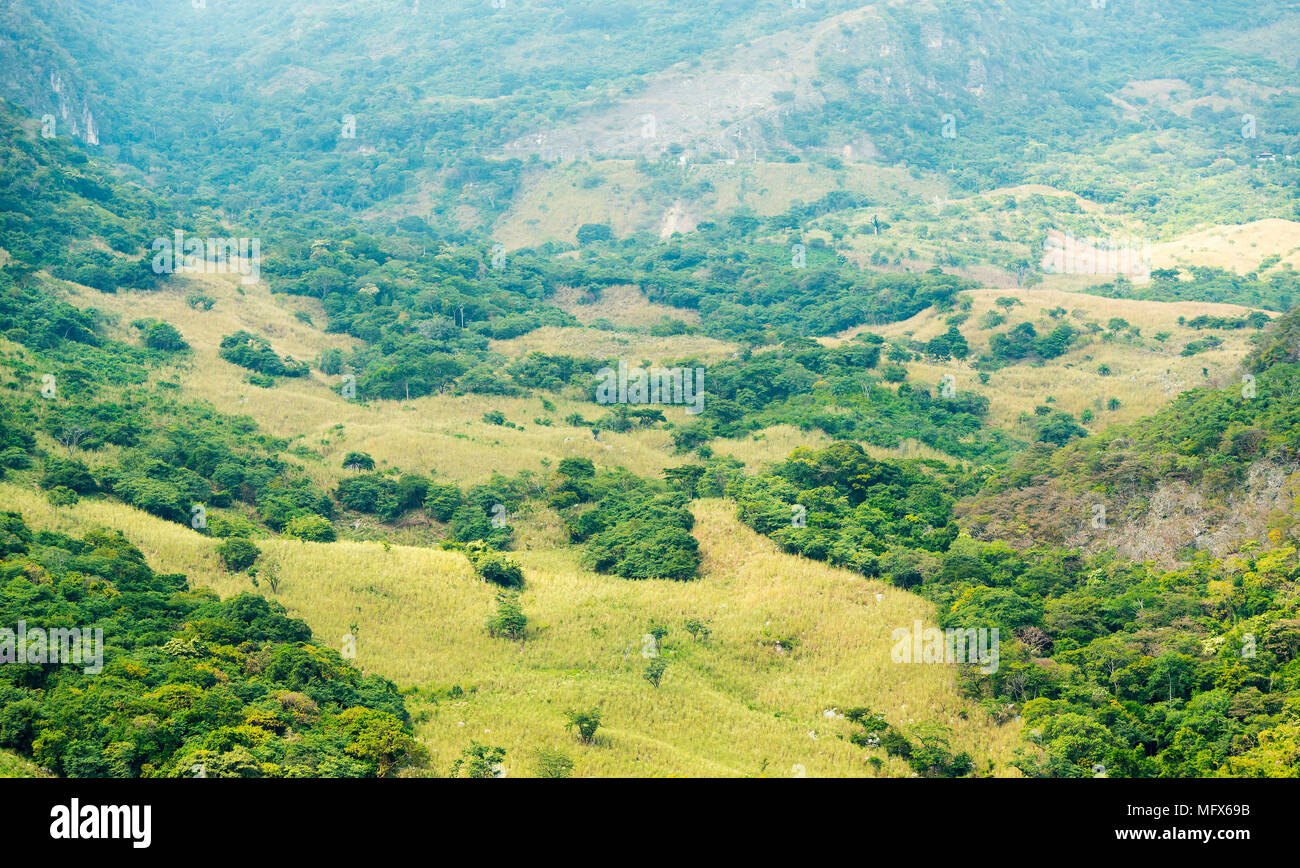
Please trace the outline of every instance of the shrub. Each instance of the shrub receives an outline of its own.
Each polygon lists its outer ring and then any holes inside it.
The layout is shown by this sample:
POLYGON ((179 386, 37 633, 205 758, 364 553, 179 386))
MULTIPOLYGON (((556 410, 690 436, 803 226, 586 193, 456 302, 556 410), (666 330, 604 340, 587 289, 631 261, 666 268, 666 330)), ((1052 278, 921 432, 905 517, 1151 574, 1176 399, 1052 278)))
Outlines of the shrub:
POLYGON ((357 471, 372 471, 375 466, 373 458, 366 453, 353 451, 347 454, 342 463, 342 468, 357 471))
POLYGON ((521 588, 525 582, 521 567, 513 558, 503 554, 491 552, 486 552, 474 558, 474 567, 479 576, 491 583, 507 588, 521 588))
POLYGON ((570 710, 566 713, 569 728, 573 729, 579 740, 585 744, 592 744, 596 733, 601 723, 601 711, 599 707, 585 712, 570 710))
POLYGON ((711 635, 711 629, 709 622, 696 619, 688 619, 685 623, 685 628, 690 635, 698 642, 703 643, 707 643, 711 635))
POLYGON ((243 330, 223 337, 219 346, 219 354, 223 359, 268 377, 299 377, 306 376, 309 370, 307 365, 286 357, 282 359, 272 348, 268 340, 243 330))
POLYGON ((488 627, 489 635, 495 638, 505 638, 522 641, 525 637, 527 619, 520 606, 517 592, 503 591, 497 594, 498 609, 496 614, 489 620, 488 627))
POLYGON ((80 496, 73 490, 64 486, 56 486, 48 491, 47 498, 51 505, 58 507, 73 505, 79 502, 80 496))
POLYGON ((650 659, 643 674, 643 678, 657 688, 658 688, 667 667, 667 662, 665 658, 661 656, 657 656, 650 659))
POLYGON ((0 451, 0 468, 19 469, 24 469, 30 466, 30 457, 24 449, 18 446, 10 446, 0 451))
POLYGON ((425 499, 425 506, 433 517, 440 521, 449 521, 462 503, 462 497, 460 489, 454 484, 434 484, 429 485, 425 499))
POLYGON ((585 245, 591 242, 612 240, 613 236, 612 229, 608 224, 600 224, 584 223, 578 229, 576 235, 577 242, 581 245, 585 245))
POLYGON ((464 777, 478 779, 494 778, 498 776, 498 767, 504 759, 506 752, 505 748, 483 745, 471 740, 471 745, 462 751, 461 756, 452 764, 449 776, 453 778, 460 777, 462 768, 465 772, 464 777))
POLYGON ((333 542, 337 538, 333 525, 326 519, 317 515, 303 515, 290 520, 285 528, 285 532, 288 536, 307 541, 322 542, 333 542))
POLYGON ((572 777, 573 760, 561 751, 543 749, 538 752, 535 770, 537 777, 555 779, 572 777))
POLYGON ((216 547, 216 551, 226 569, 232 572, 238 572, 248 569, 254 564, 261 553, 259 548, 247 538, 239 537, 230 537, 216 547))
POLYGON ((209 517, 208 528, 210 535, 220 538, 242 537, 249 538, 256 532, 256 525, 239 515, 214 515, 209 517))
POLYGON ((84 463, 75 459, 52 458, 46 461, 43 474, 40 481, 41 487, 47 489, 65 487, 79 494, 93 493, 97 488, 97 484, 84 463))
POLYGON ((174 352, 190 348, 178 330, 170 324, 165 322, 156 322, 151 325, 146 332, 143 340, 145 347, 166 352, 174 352))

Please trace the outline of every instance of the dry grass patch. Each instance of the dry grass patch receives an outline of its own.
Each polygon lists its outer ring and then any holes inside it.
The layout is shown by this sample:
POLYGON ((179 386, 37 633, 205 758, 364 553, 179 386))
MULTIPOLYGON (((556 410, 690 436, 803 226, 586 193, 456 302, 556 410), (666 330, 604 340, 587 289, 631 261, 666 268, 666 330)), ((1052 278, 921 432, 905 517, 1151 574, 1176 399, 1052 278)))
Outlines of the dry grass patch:
POLYGON ((625 358, 638 363, 642 360, 657 364, 683 358, 695 357, 708 361, 730 358, 737 352, 736 344, 707 337, 690 335, 654 336, 636 332, 610 331, 588 328, 546 326, 512 339, 491 341, 491 349, 513 358, 522 357, 531 352, 558 353, 590 358, 625 358))
MULTIPOLYGON (((997 727, 977 708, 957 695, 950 666, 891 663, 891 630, 934 621, 930 603, 883 584, 784 553, 737 521, 730 503, 705 500, 694 507, 705 564, 703 580, 692 582, 627 581, 582 570, 573 549, 541 549, 517 553, 529 580, 521 602, 530 624, 524 644, 489 638, 484 625, 494 610, 494 589, 474 577, 462 555, 434 550, 349 542, 318 544, 276 539, 259 544, 283 566, 278 600, 309 623, 319 640, 334 646, 356 624, 358 666, 423 690, 463 687, 464 696, 432 702, 424 692, 410 701, 420 738, 429 746, 437 769, 443 773, 471 739, 506 747, 508 775, 530 776, 538 749, 559 747, 575 759, 575 776, 792 776, 797 766, 813 777, 870 774, 866 752, 835 736, 850 731, 844 719, 825 717, 826 710, 867 704, 903 727, 933 719, 953 727, 955 747, 972 751, 979 766, 992 757, 1000 774, 1016 774, 1005 765, 1019 741, 1018 723, 997 727), (667 671, 658 690, 643 680, 642 637, 651 619, 669 626, 667 671), (580 745, 564 729, 567 708, 602 707, 605 721, 593 746, 580 745), (711 621, 712 639, 696 644, 682 627, 687 617, 711 621)), ((159 570, 182 572, 225 595, 252 589, 248 577, 222 571, 213 550, 217 541, 118 504, 90 500, 56 510, 37 493, 0 482, 5 503, 24 512, 32 526, 76 533, 95 525, 119 526, 159 570)), ((902 762, 888 760, 886 774, 909 774, 902 762)))
POLYGON ((554 304, 587 325, 595 321, 603 319, 626 328, 647 328, 665 319, 676 319, 689 324, 698 324, 700 318, 698 312, 651 302, 638 287, 629 285, 607 286, 598 292, 578 287, 559 287, 552 298, 554 304))
MULTIPOLYGON (((1016 428, 1023 416, 1052 397, 1054 407, 1076 415, 1090 408, 1102 422, 1128 422, 1153 413, 1185 389, 1227 381, 1238 375, 1239 361, 1251 347, 1249 339, 1254 330, 1200 331, 1177 325, 1180 315, 1188 320, 1203 315, 1242 317, 1252 309, 1235 305, 1192 302, 1163 302, 1105 298, 1055 289, 1026 289, 983 289, 963 293, 973 302, 966 321, 959 326, 970 347, 972 358, 986 352, 992 335, 1029 320, 1041 336, 1063 322, 1079 329, 1091 321, 1106 328, 1112 318, 1121 318, 1141 330, 1141 338, 1124 333, 1107 342, 1099 333, 1081 335, 1068 353, 1040 364, 1014 364, 989 373, 989 382, 983 385, 969 362, 913 361, 906 363, 910 381, 936 390, 946 373, 954 376, 958 390, 971 389, 990 398, 990 422, 997 427, 1016 428), (1212 334, 1222 340, 1221 347, 1186 357, 1180 355, 1185 344, 1212 334), (980 327, 980 319, 992 309, 1006 315, 1006 322, 989 330, 980 327), (995 303, 1003 296, 1022 302, 1008 311, 995 303), (1049 317, 1045 311, 1063 307, 1068 313, 1058 318, 1049 317), (1105 409, 1111 397, 1122 402, 1118 411, 1105 409), (1153 339, 1156 333, 1169 332, 1164 342, 1153 339), (1107 376, 1098 373, 1103 365, 1111 372, 1107 376)), ((946 319, 951 313, 928 309, 907 320, 881 326, 859 327, 821 342, 831 346, 866 330, 891 339, 913 339, 923 342, 947 330, 946 319)))

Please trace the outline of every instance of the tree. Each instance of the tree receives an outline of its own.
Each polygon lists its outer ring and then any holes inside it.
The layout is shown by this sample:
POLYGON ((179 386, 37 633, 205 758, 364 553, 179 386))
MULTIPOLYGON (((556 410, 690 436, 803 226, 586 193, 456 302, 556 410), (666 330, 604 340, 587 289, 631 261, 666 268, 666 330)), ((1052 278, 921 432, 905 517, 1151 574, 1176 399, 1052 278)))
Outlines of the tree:
POLYGON ((285 528, 286 535, 306 541, 321 542, 333 542, 336 538, 336 533, 332 523, 321 516, 313 514, 296 516, 288 522, 285 528))
POLYGON ((433 517, 440 521, 445 522, 450 520, 456 511, 462 504, 462 497, 460 489, 456 485, 448 483, 444 484, 434 483, 428 486, 425 501, 425 506, 433 517))
POLYGON ((574 763, 572 759, 560 750, 543 749, 538 751, 535 769, 537 777, 554 779, 571 777, 574 763))
POLYGON ((522 570, 518 563, 507 555, 493 552, 484 552, 473 559, 475 570, 484 580, 502 587, 515 589, 522 588, 524 581, 522 570))
POLYGON ((40 483, 42 488, 49 489, 57 487, 65 487, 82 495, 93 493, 98 487, 93 477, 84 463, 74 459, 65 459, 51 458, 46 461, 40 483))
POLYGON ((250 574, 254 580, 255 585, 259 578, 264 578, 267 582, 273 595, 278 593, 278 588, 281 582, 280 564, 277 560, 269 559, 264 563, 262 567, 255 570, 250 570, 250 574))
POLYGON ((217 553, 226 569, 233 572, 237 572, 245 570, 252 566, 260 555, 260 549, 248 539, 239 537, 232 537, 227 539, 216 548, 217 553))
POLYGON ((1075 438, 1086 436, 1088 433, 1086 429, 1076 423, 1072 415, 1057 411, 1043 418, 1037 428, 1035 439, 1044 442, 1048 442, 1060 446, 1075 438))
POLYGON ((49 490, 46 497, 52 506, 59 507, 74 505, 79 502, 80 496, 74 491, 69 488, 62 486, 58 486, 49 490))
POLYGON ((388 712, 360 707, 354 707, 340 713, 338 719, 348 733, 349 739, 344 752, 373 766, 377 777, 385 777, 394 770, 410 765, 418 766, 423 764, 427 758, 427 750, 404 729, 402 722, 388 712))
POLYGON ((494 637, 501 637, 521 641, 525 639, 527 619, 523 613, 516 592, 502 591, 497 594, 497 613, 489 620, 488 627, 489 634, 494 637))
POLYGON ((607 241, 612 239, 613 235, 611 227, 607 224, 595 224, 587 223, 581 225, 577 231, 576 236, 577 240, 580 245, 585 245, 592 242, 601 241, 607 241))
POLYGON ((71 454, 91 433, 88 429, 73 423, 69 423, 61 428, 56 435, 56 440, 71 454))
POLYGON ((507 754, 504 748, 484 745, 472 740, 470 746, 463 750, 460 757, 452 764, 449 777, 456 778, 461 776, 461 770, 465 772, 464 777, 474 779, 484 779, 504 776, 501 764, 507 754))
POLYGON ((580 742, 590 745, 594 742, 595 734, 601 723, 601 709, 597 707, 588 711, 582 712, 570 710, 566 713, 569 728, 573 729, 580 742))
POLYGON ((698 642, 702 644, 707 644, 711 634, 711 628, 708 621, 703 621, 696 619, 688 619, 684 625, 687 632, 698 642))
POLYGON ((661 656, 655 656, 649 660, 647 665, 643 673, 643 677, 656 688, 658 688, 667 667, 667 661, 665 657, 661 656))
POLYGON ((165 352, 175 352, 190 348, 179 331, 169 323, 163 322, 154 322, 146 331, 143 342, 146 347, 165 352))
POLYGON ((347 454, 342 463, 342 468, 355 471, 370 471, 374 470, 375 464, 373 458, 365 452, 356 452, 354 451, 347 454))

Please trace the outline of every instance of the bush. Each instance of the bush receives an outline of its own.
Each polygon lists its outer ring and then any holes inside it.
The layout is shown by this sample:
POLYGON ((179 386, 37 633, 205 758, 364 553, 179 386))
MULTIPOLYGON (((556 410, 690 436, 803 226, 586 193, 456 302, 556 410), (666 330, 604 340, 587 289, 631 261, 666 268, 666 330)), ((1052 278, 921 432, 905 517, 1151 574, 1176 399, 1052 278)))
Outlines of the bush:
POLYGON ((12 469, 24 469, 30 466, 30 457, 24 449, 18 446, 10 446, 0 451, 0 467, 12 469))
POLYGON ((433 517, 440 521, 445 522, 449 521, 462 503, 462 497, 460 489, 454 484, 435 484, 429 485, 425 500, 425 506, 433 517))
POLYGON ((170 324, 165 322, 156 322, 151 325, 146 332, 143 340, 145 347, 166 352, 174 352, 190 348, 178 330, 170 324))
POLYGON ((373 458, 366 453, 353 451, 347 454, 342 463, 342 468, 357 471, 372 471, 375 466, 373 458))
POLYGON ((471 740, 471 745, 463 751, 460 757, 452 764, 449 776, 453 778, 461 777, 461 772, 464 768, 464 777, 475 779, 494 778, 498 776, 498 767, 506 757, 506 750, 500 747, 484 745, 471 740))
POLYGON ((612 240, 613 236, 612 229, 608 224, 599 224, 585 223, 580 226, 576 234, 576 239, 581 246, 591 242, 612 240))
POLYGON ((525 637, 527 619, 520 606, 517 592, 503 591, 497 594, 498 612, 488 621, 488 631, 491 636, 522 641, 525 637))
POLYGON ((474 567, 479 576, 488 582, 507 588, 521 588, 525 582, 521 567, 508 555, 486 552, 474 558, 474 567))
POLYGON ((290 520, 284 529, 287 536, 307 541, 320 542, 333 542, 336 538, 335 528, 327 519, 317 515, 303 515, 290 520))
POLYGON ((49 489, 65 487, 79 494, 91 494, 97 489, 97 485, 85 464, 75 459, 50 458, 46 462, 40 483, 42 488, 49 489))
POLYGON ((233 334, 222 337, 219 347, 219 354, 223 359, 268 377, 305 377, 309 371, 308 366, 287 357, 283 358, 276 354, 266 339, 241 330, 233 334))
POLYGON ((208 521, 208 529, 211 536, 220 538, 243 537, 251 537, 256 531, 256 525, 239 515, 211 515, 208 521))
POLYGON ((230 537, 216 547, 216 551, 226 569, 232 572, 238 572, 246 570, 254 564, 261 553, 259 548, 247 538, 237 537, 230 537))
POLYGON ((599 707, 585 712, 571 710, 566 713, 569 728, 573 729, 579 740, 586 745, 594 742, 595 734, 601 723, 601 711, 599 707))
POLYGON ((51 505, 58 507, 73 505, 79 502, 80 496, 73 490, 64 486, 56 486, 48 491, 47 498, 51 505))
POLYGON ((535 772, 537 777, 556 779, 571 777, 573 768, 573 760, 561 751, 543 749, 538 752, 535 772))
POLYGON ((664 657, 658 656, 649 660, 642 677, 658 689, 668 663, 664 657))

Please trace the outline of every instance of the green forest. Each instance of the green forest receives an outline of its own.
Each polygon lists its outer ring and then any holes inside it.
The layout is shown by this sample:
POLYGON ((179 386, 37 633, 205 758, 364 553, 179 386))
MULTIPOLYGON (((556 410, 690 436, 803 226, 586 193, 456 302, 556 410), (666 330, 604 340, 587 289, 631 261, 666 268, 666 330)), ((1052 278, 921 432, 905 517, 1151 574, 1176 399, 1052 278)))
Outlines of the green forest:
POLYGON ((1042 0, 907 3, 448 2, 289 3, 56 0, 0 9, 0 770, 66 778, 725 777, 764 776, 1118 778, 1300 777, 1300 167, 1295 7, 1246 1, 1045 4, 1042 0), (1000 663, 895 667, 883 639, 921 622, 948 631, 997 631, 1000 663), (1054 235, 1142 243, 1149 276, 1113 269, 1061 273, 1043 264, 1054 235), (601 373, 623 367, 702 372, 702 401, 606 401, 601 373), (20 623, 28 635, 101 628, 103 657, 94 668, 23 658, 10 638, 20 623))

